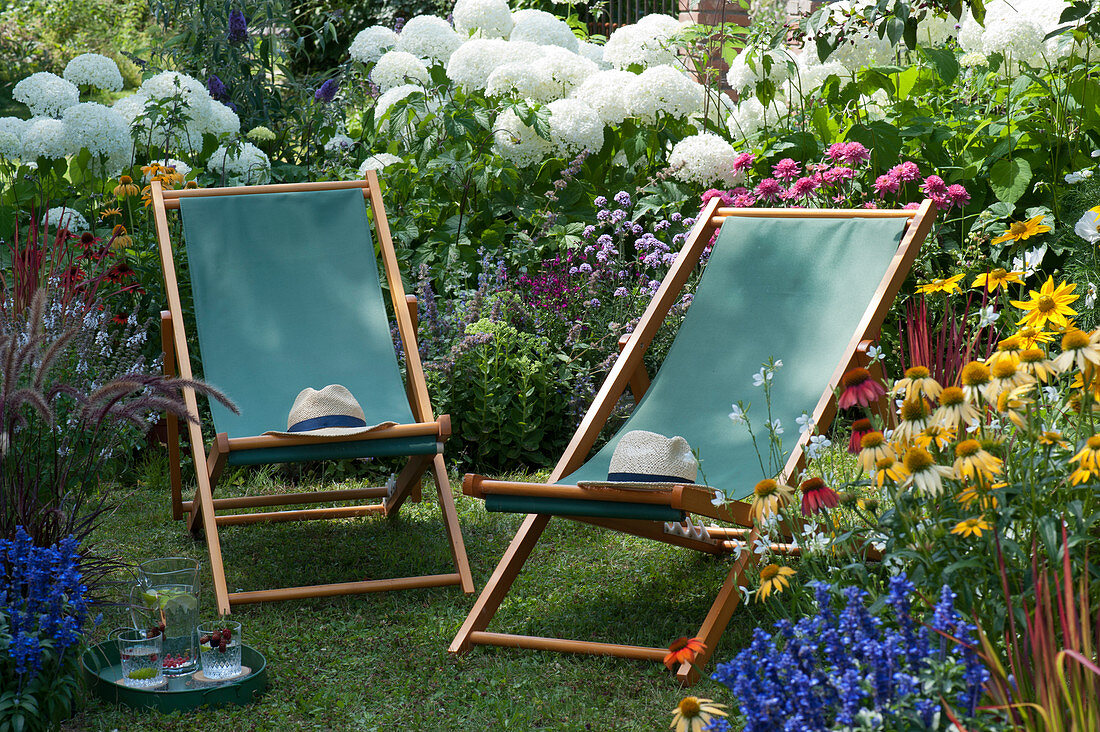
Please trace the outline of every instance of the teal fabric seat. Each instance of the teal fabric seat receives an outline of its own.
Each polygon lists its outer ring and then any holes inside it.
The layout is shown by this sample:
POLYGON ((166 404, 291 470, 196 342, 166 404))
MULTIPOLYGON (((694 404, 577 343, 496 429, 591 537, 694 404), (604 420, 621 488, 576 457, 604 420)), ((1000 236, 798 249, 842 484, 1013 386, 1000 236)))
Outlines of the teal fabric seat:
MULTIPOLYGON (((361 189, 184 198, 180 200, 204 379, 224 391, 241 409, 237 416, 218 403, 210 403, 215 428, 231 438, 260 435, 269 430, 284 430, 292 403, 301 389, 342 383, 362 405, 369 425, 389 420, 403 425, 415 422, 398 366, 380 284, 374 243, 361 189)), ((251 464, 345 457, 424 454, 437 451, 434 438, 397 438, 231 452, 229 464, 251 464)))

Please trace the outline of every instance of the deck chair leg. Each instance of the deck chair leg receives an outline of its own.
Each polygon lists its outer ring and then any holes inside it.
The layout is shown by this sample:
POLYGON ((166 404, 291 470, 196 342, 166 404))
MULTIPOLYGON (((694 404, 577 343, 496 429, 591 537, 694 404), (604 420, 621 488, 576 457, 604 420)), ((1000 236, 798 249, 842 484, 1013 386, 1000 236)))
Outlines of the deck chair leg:
MULTIPOLYGON (((215 437, 206 461, 206 473, 211 499, 209 510, 213 510, 212 493, 227 463, 228 453, 228 437, 226 433, 220 433, 215 437)), ((200 514, 208 508, 199 500, 198 489, 196 489, 196 496, 192 503, 192 508, 188 523, 188 530, 192 535, 197 537, 204 528, 206 521, 200 521, 200 514)))
POLYGON ((387 517, 396 515, 404 502, 414 490, 419 491, 419 486, 424 474, 435 455, 416 455, 411 457, 396 478, 396 484, 393 492, 385 502, 385 512, 387 517))
POLYGON ((168 462, 171 496, 172 514, 173 520, 182 520, 184 516, 182 501, 182 485, 181 456, 179 442, 180 437, 178 420, 175 415, 167 414, 166 419, 168 462))
POLYGON ((694 684, 699 678, 699 669, 705 668, 740 601, 740 589, 745 583, 745 572, 753 558, 752 545, 751 540, 745 546, 728 574, 697 635, 705 645, 705 649, 691 662, 683 662, 676 672, 677 679, 685 686, 694 684))
POLYGON ((433 477, 437 487, 446 536, 449 542, 456 567, 461 580, 461 587, 464 593, 471 594, 475 591, 471 572, 458 518, 453 494, 450 485, 445 463, 442 455, 436 455, 433 460, 432 467, 433 477))
POLYGON ((470 638, 471 633, 485 630, 519 573, 552 516, 548 514, 528 514, 524 521, 448 649, 450 653, 466 653, 472 645, 470 638))

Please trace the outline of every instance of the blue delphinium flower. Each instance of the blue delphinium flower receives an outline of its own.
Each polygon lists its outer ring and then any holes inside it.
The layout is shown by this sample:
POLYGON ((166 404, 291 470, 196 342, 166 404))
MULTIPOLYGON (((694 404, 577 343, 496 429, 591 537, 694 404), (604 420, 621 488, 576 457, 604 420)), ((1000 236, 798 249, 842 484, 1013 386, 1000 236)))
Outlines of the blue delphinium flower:
POLYGON ((247 40, 248 34, 247 21, 243 12, 238 9, 230 11, 228 18, 228 24, 227 39, 230 44, 240 44, 247 40))

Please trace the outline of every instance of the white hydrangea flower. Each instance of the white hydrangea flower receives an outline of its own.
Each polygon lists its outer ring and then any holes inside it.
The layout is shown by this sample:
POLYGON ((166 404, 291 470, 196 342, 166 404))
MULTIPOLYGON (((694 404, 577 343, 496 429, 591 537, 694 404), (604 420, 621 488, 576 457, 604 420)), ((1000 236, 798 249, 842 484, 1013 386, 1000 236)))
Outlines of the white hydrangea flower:
POLYGON ((264 184, 270 181, 270 161, 263 151, 251 143, 239 143, 239 149, 233 153, 228 146, 223 144, 211 155, 207 162, 207 169, 216 174, 224 176, 226 185, 232 186, 264 184))
POLYGON ((638 76, 631 72, 619 70, 604 70, 590 76, 574 89, 571 96, 584 101, 592 107, 606 124, 619 124, 631 114, 622 90, 629 88, 636 80, 638 76))
POLYGON ((559 46, 574 53, 579 50, 579 41, 567 23, 559 18, 547 12, 538 10, 530 10, 521 17, 514 25, 509 36, 510 41, 524 41, 546 46, 547 45, 559 46))
POLYGON ((743 177, 742 173, 733 169, 738 154, 732 145, 717 135, 710 133, 704 133, 684 138, 674 146, 669 159, 669 168, 675 177, 684 182, 706 187, 719 183, 728 189, 740 183, 743 177))
POLYGON ((860 100, 860 105, 864 107, 864 112, 870 121, 876 121, 884 119, 888 116, 888 112, 891 106, 891 101, 886 91, 882 89, 877 89, 871 96, 861 95, 860 100))
POLYGON ((102 161, 104 170, 109 175, 115 175, 132 161, 133 145, 128 124, 124 117, 116 110, 97 103, 87 102, 75 105, 66 109, 63 114, 63 120, 74 148, 84 148, 91 152, 96 163, 102 161))
POLYGON ((659 13, 655 13, 644 16, 636 21, 636 25, 642 27, 659 36, 670 39, 680 32, 683 26, 677 18, 670 15, 659 13))
POLYGON ((389 165, 402 162, 402 158, 392 154, 386 153, 378 153, 369 157, 359 166, 358 173, 359 177, 365 177, 367 170, 381 170, 389 165))
POLYGON ((571 52, 557 46, 544 46, 542 56, 536 61, 549 73, 558 89, 558 97, 567 96, 572 90, 586 79, 598 72, 599 68, 595 62, 576 53, 571 52))
POLYGON ((326 151, 349 150, 354 144, 354 140, 348 136, 342 133, 335 133, 323 146, 326 151))
POLYGON ((585 58, 594 62, 600 70, 606 70, 611 68, 611 64, 604 60, 604 47, 605 46, 587 41, 579 41, 578 53, 585 58))
POLYGON ((615 68, 625 69, 633 65, 644 67, 659 65, 667 65, 675 63, 676 55, 669 47, 673 40, 673 34, 663 32, 656 22, 644 26, 637 24, 622 26, 611 33, 604 47, 604 60, 615 68))
POLYGON ((495 150, 498 154, 521 167, 526 167, 543 161, 551 151, 551 143, 537 134, 534 129, 524 124, 513 109, 507 109, 498 116, 494 124, 495 150))
POLYGON ((200 81, 188 75, 173 71, 165 71, 150 78, 143 82, 139 88, 139 92, 151 99, 164 100, 180 96, 185 104, 192 110, 204 109, 211 100, 210 96, 205 87, 200 81))
POLYGON ((27 121, 11 116, 0 117, 0 157, 12 161, 19 161, 23 156, 23 146, 22 139, 28 125, 27 121))
POLYGON ((851 77, 851 72, 839 62, 829 61, 823 64, 815 63, 809 58, 810 54, 804 54, 799 57, 795 72, 785 83, 783 89, 788 99, 807 98, 822 85, 829 76, 835 75, 843 81, 851 77))
POLYGON ((241 125, 239 117, 230 107, 212 98, 209 105, 203 132, 207 132, 217 137, 239 134, 241 125))
POLYGON ((821 59, 814 49, 813 54, 819 63, 830 62, 840 63, 848 70, 854 72, 866 66, 880 66, 892 62, 895 56, 895 49, 888 37, 879 38, 876 32, 866 31, 864 36, 855 36, 842 41, 827 59, 821 59))
POLYGON ((700 84, 671 66, 659 65, 648 68, 636 77, 633 84, 625 91, 625 101, 632 115, 648 123, 655 123, 659 114, 666 114, 678 119, 684 118, 702 110, 704 91, 700 84))
POLYGON ((940 47, 945 45, 952 39, 956 38, 962 25, 952 15, 930 14, 918 24, 917 36, 918 42, 929 47, 940 47))
POLYGON ((1042 61, 1039 55, 1045 51, 1057 57, 1069 52, 1068 45, 1056 37, 1044 43, 1044 36, 1057 26, 1062 11, 1068 5, 1062 0, 1030 0, 1026 6, 1001 0, 993 0, 987 4, 984 25, 978 24, 969 13, 962 22, 958 37, 960 48, 969 53, 980 53, 987 56, 993 53, 1007 54, 1014 60, 1036 65, 1042 61))
POLYGON ((349 53, 352 59, 364 64, 375 63, 387 51, 396 47, 398 43, 398 36, 392 29, 382 26, 372 26, 361 31, 357 34, 349 48, 349 53))
POLYGON ((449 79, 467 91, 484 90, 489 76, 499 66, 505 63, 524 59, 517 59, 511 54, 512 46, 506 41, 498 39, 473 39, 466 42, 453 53, 447 64, 447 75, 449 79))
POLYGON ((400 85, 413 82, 418 82, 425 85, 429 84, 430 78, 426 65, 419 59, 410 53, 403 51, 389 51, 382 55, 371 71, 369 78, 383 92, 400 85))
POLYGON ((75 84, 49 72, 38 72, 23 79, 15 85, 12 94, 14 99, 25 104, 30 110, 33 116, 58 116, 64 109, 79 103, 79 90, 75 84))
POLYGON ((411 19, 406 23, 398 37, 397 50, 410 53, 422 60, 445 64, 452 54, 462 43, 462 39, 445 19, 422 14, 411 19))
POLYGON ((452 13, 456 31, 463 35, 481 38, 507 38, 514 27, 513 15, 510 11, 506 0, 457 0, 452 13))
POLYGON ((972 51, 961 55, 959 59, 960 66, 968 68, 975 67, 984 66, 988 64, 988 59, 984 54, 979 51, 972 51))
POLYGON ((145 107, 149 99, 147 95, 138 91, 137 93, 119 99, 111 106, 114 110, 123 116, 129 126, 132 128, 137 117, 145 111, 145 107))
POLYGON ((1029 18, 1021 15, 1003 17, 993 22, 987 22, 982 38, 982 51, 988 56, 996 52, 1021 62, 1029 62, 1044 51, 1044 33, 1041 27, 1029 18))
POLYGON ((415 93, 426 94, 426 90, 421 86, 413 84, 405 84, 390 89, 379 96, 375 103, 374 112, 375 122, 379 121, 395 103, 415 93))
POLYGON ((124 86, 122 76, 117 64, 113 59, 96 53, 86 53, 74 57, 66 66, 63 72, 63 77, 75 85, 86 85, 95 87, 103 90, 120 91, 124 86))
POLYGON ((781 49, 761 50, 744 49, 734 60, 727 73, 726 79, 731 89, 742 95, 749 87, 754 87, 765 78, 764 68, 767 58, 772 62, 767 77, 777 86, 786 80, 790 74, 789 63, 794 63, 794 58, 787 52, 781 49))
POLYGON ((493 97, 514 95, 530 101, 545 103, 560 98, 561 94, 548 71, 540 63, 518 62, 504 63, 494 69, 486 81, 485 92, 487 96, 493 97))
POLYGON ((578 99, 560 99, 547 105, 550 113, 549 121, 551 141, 559 157, 573 157, 585 149, 596 154, 602 149, 604 142, 604 124, 598 113, 586 103, 578 99))
POLYGON ((776 100, 765 109, 756 97, 748 97, 739 102, 736 109, 731 114, 727 121, 727 125, 734 141, 751 137, 766 125, 773 125, 788 114, 788 106, 783 100, 776 100))
POLYGON ((90 227, 87 221, 79 212, 67 207, 55 207, 49 209, 42 217, 40 221, 40 226, 51 228, 63 228, 67 229, 72 233, 86 230, 90 227))
POLYGON ((63 121, 47 117, 37 117, 30 120, 25 130, 22 143, 24 156, 28 161, 33 161, 40 157, 44 157, 48 159, 60 159, 76 152, 77 148, 74 144, 67 127, 63 121))

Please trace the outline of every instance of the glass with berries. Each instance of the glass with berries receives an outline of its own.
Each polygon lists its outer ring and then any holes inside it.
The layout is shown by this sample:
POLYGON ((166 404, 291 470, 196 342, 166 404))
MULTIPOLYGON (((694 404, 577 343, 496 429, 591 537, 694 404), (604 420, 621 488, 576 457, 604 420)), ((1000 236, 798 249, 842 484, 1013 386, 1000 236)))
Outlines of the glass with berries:
POLYGON ((240 622, 228 620, 213 621, 199 625, 200 655, 203 676, 211 680, 223 680, 238 676, 242 673, 241 658, 242 640, 240 622))

